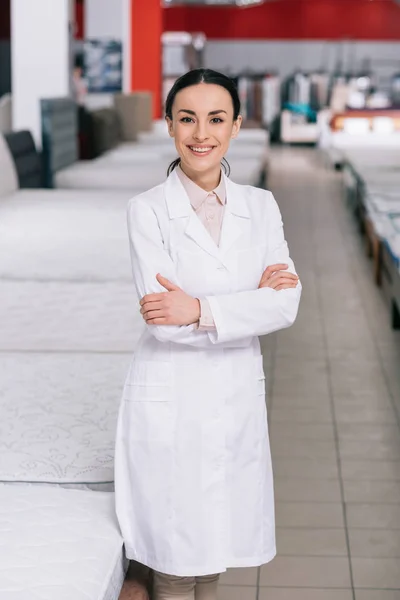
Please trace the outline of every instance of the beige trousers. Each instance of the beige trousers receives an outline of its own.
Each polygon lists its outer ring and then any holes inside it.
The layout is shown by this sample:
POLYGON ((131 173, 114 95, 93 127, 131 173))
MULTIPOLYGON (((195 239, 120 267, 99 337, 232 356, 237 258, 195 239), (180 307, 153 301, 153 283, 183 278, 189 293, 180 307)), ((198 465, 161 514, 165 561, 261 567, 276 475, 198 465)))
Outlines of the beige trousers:
POLYGON ((217 594, 219 574, 199 577, 181 577, 166 575, 158 572, 154 572, 154 600, 217 600, 217 594))

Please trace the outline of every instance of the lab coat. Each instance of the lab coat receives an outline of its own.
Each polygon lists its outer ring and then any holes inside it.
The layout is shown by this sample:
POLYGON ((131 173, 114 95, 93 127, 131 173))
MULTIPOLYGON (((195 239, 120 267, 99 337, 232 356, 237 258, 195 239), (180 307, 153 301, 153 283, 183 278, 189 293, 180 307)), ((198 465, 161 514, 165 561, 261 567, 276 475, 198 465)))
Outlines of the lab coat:
POLYGON ((285 239, 279 208, 270 192, 249 186, 236 185, 226 177, 227 199, 219 248, 214 242, 193 210, 177 174, 173 172, 165 183, 132 199, 127 210, 133 275, 138 298, 150 293, 165 291, 155 279, 158 272, 194 297, 208 298, 216 325, 216 331, 197 331, 194 326, 147 326, 139 342, 126 379, 118 420, 115 466, 116 510, 124 540, 127 557, 166 574, 182 576, 197 576, 224 572, 227 568, 258 566, 271 560, 276 553, 273 484, 265 399, 265 379, 258 337, 290 326, 296 318, 302 287, 279 291, 257 288, 264 269, 270 264, 285 263, 295 272, 285 239))

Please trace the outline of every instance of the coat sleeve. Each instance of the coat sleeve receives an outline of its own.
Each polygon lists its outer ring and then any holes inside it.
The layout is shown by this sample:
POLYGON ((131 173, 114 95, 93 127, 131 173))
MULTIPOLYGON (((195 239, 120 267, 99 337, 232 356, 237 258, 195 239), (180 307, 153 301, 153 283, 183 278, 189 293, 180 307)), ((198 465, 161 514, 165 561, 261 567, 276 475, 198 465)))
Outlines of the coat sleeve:
MULTIPOLYGON (((246 335, 257 336, 265 335, 291 326, 295 321, 298 311, 302 288, 299 280, 298 286, 294 288, 276 291, 271 288, 265 288, 218 296, 207 296, 213 315, 216 328, 216 332, 208 332, 209 337, 215 344, 224 343, 242 338, 246 335)), ((282 218, 277 203, 270 193, 269 220, 269 243, 264 268, 272 264, 283 263, 289 265, 288 272, 296 273, 293 262, 290 257, 287 243, 284 236, 282 218)))
MULTIPOLYGON (((180 286, 173 261, 165 249, 161 232, 156 214, 144 199, 137 197, 130 201, 128 209, 128 228, 133 276, 135 286, 139 299, 148 294, 165 292, 164 288, 158 283, 156 276, 158 272, 176 285, 180 286)), ((167 326, 147 325, 148 332, 159 341, 194 346, 205 349, 215 347, 214 341, 209 338, 207 331, 198 331, 195 325, 181 326, 167 326)), ((222 347, 231 348, 249 347, 252 339, 248 334, 241 339, 237 338, 234 342, 229 341, 222 343, 222 347)))

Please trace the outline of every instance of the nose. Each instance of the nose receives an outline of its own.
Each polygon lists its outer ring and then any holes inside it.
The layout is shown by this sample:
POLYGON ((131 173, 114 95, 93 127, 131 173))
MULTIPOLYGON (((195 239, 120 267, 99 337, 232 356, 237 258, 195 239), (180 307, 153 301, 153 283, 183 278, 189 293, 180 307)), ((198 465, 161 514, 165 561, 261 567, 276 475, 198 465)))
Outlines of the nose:
POLYGON ((195 130, 193 136, 196 141, 200 143, 202 143, 208 139, 209 137, 206 124, 198 122, 195 130))

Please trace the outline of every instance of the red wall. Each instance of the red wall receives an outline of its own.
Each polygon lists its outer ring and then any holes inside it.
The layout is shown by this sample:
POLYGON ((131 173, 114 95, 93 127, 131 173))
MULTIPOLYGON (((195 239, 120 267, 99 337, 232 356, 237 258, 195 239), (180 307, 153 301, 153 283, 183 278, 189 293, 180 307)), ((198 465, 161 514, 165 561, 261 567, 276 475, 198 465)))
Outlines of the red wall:
POLYGON ((0 0, 0 39, 10 39, 10 0, 0 0))
POLYGON ((203 31, 209 39, 316 39, 332 40, 346 38, 365 40, 400 40, 400 5, 396 5, 394 0, 273 0, 263 5, 251 8, 243 9, 232 7, 176 7, 165 9, 165 31, 203 31))
POLYGON ((131 91, 151 91, 153 95, 153 118, 159 118, 161 109, 161 72, 162 68, 161 59, 162 50, 161 45, 161 37, 163 30, 163 11, 159 0, 131 0, 132 4, 131 27, 131 91))
POLYGON ((75 34, 75 39, 81 40, 84 39, 84 31, 85 27, 84 18, 84 0, 75 0, 75 21, 76 25, 75 34))

